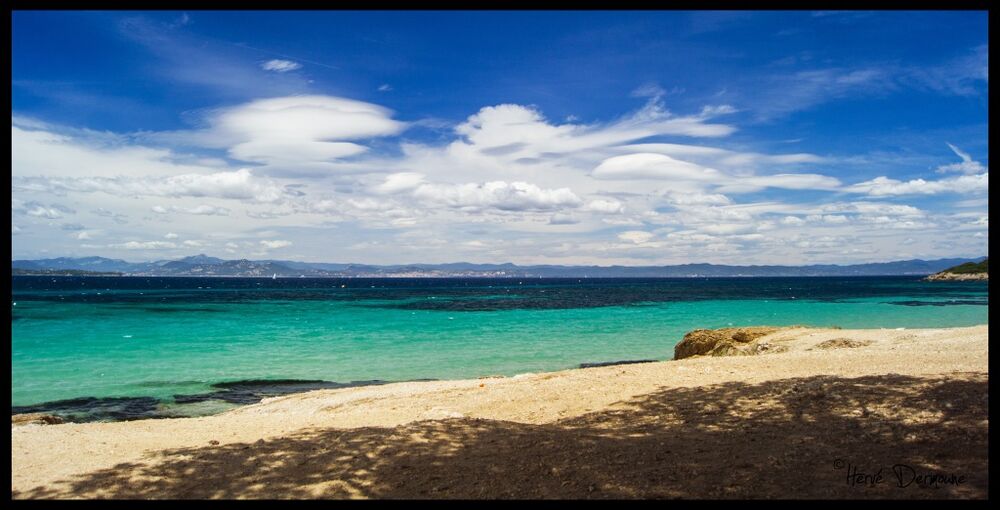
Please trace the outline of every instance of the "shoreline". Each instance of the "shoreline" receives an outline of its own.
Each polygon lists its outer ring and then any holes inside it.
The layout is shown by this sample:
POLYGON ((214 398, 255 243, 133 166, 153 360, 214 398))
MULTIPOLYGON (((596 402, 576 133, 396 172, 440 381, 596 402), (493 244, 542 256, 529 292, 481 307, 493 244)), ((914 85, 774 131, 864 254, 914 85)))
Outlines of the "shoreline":
MULTIPOLYGON (((12 493, 14 497, 389 497, 476 497, 473 486, 451 486, 438 495, 387 488, 378 477, 357 483, 346 483, 343 474, 319 481, 290 472, 259 487, 229 483, 222 492, 208 492, 223 479, 260 476, 259 470, 224 466, 257 447, 321 447, 314 434, 377 434, 374 453, 405 431, 445 428, 506 427, 529 430, 566 427, 576 423, 603 424, 660 393, 718 392, 720 387, 736 388, 714 398, 720 406, 767 389, 792 387, 803 384, 848 385, 857 378, 870 380, 863 391, 895 388, 903 393, 926 384, 961 381, 978 391, 988 378, 988 325, 959 328, 856 330, 804 328, 785 328, 762 338, 787 350, 750 356, 708 357, 574 369, 508 377, 402 383, 307 392, 278 396, 208 417, 12 427, 12 493), (201 481, 182 482, 165 469, 178 461, 178 456, 211 459, 221 470, 201 481), (844 339, 868 343, 832 342, 844 339)), ((577 493, 572 478, 565 492, 580 497, 608 497, 609 489, 577 493)), ((983 490, 973 483, 949 497, 980 496, 983 490)), ((690 417, 710 428, 720 423, 711 412, 690 417)), ((344 465, 358 466, 355 455, 329 465, 331 474, 344 465)), ((689 423, 678 428, 665 425, 652 427, 659 434, 689 430, 689 423)), ((512 451, 490 460, 502 463, 523 454, 512 451)), ((985 416, 976 415, 967 425, 974 433, 985 416)), ((891 497, 932 497, 921 493, 889 493, 891 497)), ((915 427, 923 418, 901 420, 901 427, 915 427)), ((357 447, 345 444, 331 452, 343 454, 357 447)), ((788 392, 766 393, 781 403, 788 392)), ((485 477, 483 466, 465 466, 485 477)), ((648 497, 627 492, 616 492, 620 497, 648 497)), ((873 399, 892 399, 892 395, 873 394, 873 399)), ((386 465, 404 470, 398 459, 386 465)), ((358 450, 367 463, 372 453, 358 450)), ((960 462, 968 468, 978 457, 960 462)), ((572 434, 554 434, 553 442, 572 434)), ((399 455, 417 447, 408 443, 399 455)), ((623 424, 644 423, 649 416, 623 424)), ((847 416, 836 415, 829 420, 846 420, 847 416)), ((507 497, 501 492, 487 492, 495 497, 507 497)), ((516 497, 532 497, 529 489, 516 497)), ((776 427, 774 420, 759 426, 776 427)), ((936 433, 932 428, 913 433, 936 433)), ((928 397, 917 395, 923 406, 928 397)))

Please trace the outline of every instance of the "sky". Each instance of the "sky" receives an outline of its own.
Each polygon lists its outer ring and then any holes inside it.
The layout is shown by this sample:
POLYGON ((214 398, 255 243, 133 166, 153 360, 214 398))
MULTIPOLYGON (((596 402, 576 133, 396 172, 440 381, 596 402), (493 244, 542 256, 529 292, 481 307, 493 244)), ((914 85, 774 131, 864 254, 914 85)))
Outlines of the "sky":
POLYGON ((589 265, 742 264, 838 264, 988 255, 988 16, 986 12, 776 12, 236 12, 15 11, 12 26, 12 259, 100 256, 136 261, 171 259, 202 253, 217 257, 379 264, 456 262, 589 265))

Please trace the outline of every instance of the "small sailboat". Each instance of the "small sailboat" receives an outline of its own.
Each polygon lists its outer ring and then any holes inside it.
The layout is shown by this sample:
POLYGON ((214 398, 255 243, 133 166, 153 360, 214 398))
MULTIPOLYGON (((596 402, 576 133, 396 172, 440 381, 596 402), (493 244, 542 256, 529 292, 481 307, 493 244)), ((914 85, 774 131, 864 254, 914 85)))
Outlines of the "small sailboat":
POLYGON ((276 274, 275 272, 272 277, 272 280, 276 280, 277 275, 276 274))

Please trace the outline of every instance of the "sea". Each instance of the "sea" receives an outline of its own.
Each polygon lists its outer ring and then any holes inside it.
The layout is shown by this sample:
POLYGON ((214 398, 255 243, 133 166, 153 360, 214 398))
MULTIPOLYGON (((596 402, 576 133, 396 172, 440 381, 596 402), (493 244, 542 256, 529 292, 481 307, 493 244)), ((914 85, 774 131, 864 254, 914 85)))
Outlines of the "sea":
POLYGON ((988 287, 986 282, 924 282, 920 276, 852 277, 596 279, 482 278, 242 278, 13 276, 11 298, 11 413, 44 412, 79 422, 208 415, 277 395, 322 388, 336 388, 404 381, 455 379, 564 370, 594 363, 672 359, 674 346, 692 329, 756 325, 794 325, 852 328, 935 328, 988 324, 988 287))

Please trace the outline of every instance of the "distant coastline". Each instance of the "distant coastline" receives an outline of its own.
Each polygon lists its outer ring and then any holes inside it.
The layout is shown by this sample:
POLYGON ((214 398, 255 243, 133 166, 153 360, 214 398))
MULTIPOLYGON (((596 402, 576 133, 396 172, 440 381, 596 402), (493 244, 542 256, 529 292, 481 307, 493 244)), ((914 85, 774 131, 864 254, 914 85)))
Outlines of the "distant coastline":
POLYGON ((765 265, 750 265, 742 266, 702 263, 656 266, 581 266, 493 264, 454 263, 434 264, 380 265, 318 263, 278 260, 253 261, 248 259, 226 260, 198 254, 180 259, 135 263, 101 257, 65 258, 12 261, 12 275, 127 276, 172 277, 341 278, 657 278, 764 277, 787 277, 929 275, 967 263, 978 263, 983 258, 965 259, 913 260, 847 265, 830 264, 797 266, 765 265))
POLYGON ((124 276, 119 272, 108 272, 92 271, 69 269, 32 269, 12 268, 12 276, 124 276))

